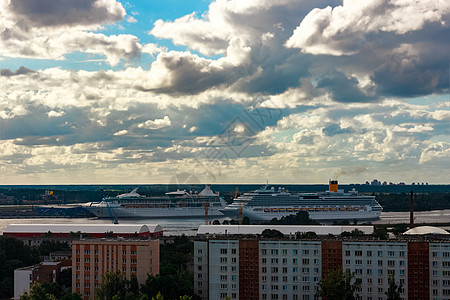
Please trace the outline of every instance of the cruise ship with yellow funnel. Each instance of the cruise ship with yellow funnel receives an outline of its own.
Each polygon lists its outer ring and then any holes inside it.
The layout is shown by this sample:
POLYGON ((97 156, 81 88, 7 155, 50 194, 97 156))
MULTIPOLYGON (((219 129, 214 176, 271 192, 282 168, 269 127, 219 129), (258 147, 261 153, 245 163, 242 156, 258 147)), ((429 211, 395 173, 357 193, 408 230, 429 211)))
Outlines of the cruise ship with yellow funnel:
POLYGON ((279 219, 282 217, 295 214, 301 211, 308 211, 310 218, 320 221, 352 220, 363 221, 378 219, 382 211, 381 205, 376 201, 375 196, 361 195, 354 189, 348 192, 338 188, 338 180, 329 180, 329 190, 324 192, 316 193, 291 194, 282 187, 276 188, 266 186, 260 189, 246 193, 236 198, 231 204, 220 210, 224 215, 234 219, 238 219, 241 210, 243 217, 247 216, 252 222, 260 222, 269 221, 275 218, 279 219))

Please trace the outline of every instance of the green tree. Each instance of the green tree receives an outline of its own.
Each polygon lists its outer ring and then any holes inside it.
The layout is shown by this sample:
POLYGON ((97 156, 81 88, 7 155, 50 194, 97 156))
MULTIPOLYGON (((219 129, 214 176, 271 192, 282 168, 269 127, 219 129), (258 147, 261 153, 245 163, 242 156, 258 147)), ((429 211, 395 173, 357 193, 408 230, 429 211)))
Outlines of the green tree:
POLYGON ((29 292, 25 291, 19 298, 19 300, 54 300, 59 299, 54 295, 52 294, 47 292, 46 289, 43 284, 39 283, 34 283, 31 287, 29 292))
POLYGON ((318 290, 316 294, 318 296, 327 297, 328 299, 339 300, 352 300, 356 299, 355 292, 360 288, 361 284, 361 280, 355 278, 355 274, 347 270, 344 273, 341 268, 336 270, 332 270, 326 273, 318 284, 318 290))
POLYGON ((38 249, 41 256, 47 256, 51 253, 49 252, 58 251, 71 251, 71 247, 69 246, 67 242, 63 242, 51 240, 45 240, 39 245, 38 249))
POLYGON ((21 241, 15 238, 6 236, 0 236, 0 299, 13 297, 14 291, 14 270, 23 267, 33 265, 40 262, 39 254, 37 250, 26 245, 21 241))
POLYGON ((285 235, 281 232, 277 230, 273 229, 266 229, 262 232, 261 236, 264 238, 283 238, 284 236, 285 235))
POLYGON ((306 211, 301 211, 296 214, 289 215, 283 217, 279 220, 275 218, 270 221, 268 225, 314 225, 321 224, 316 221, 312 219, 309 217, 309 213, 306 211))
POLYGON ((398 285, 396 284, 395 279, 393 274, 390 274, 388 280, 389 286, 387 291, 385 293, 387 296, 387 300, 399 300, 401 299, 401 295, 400 295, 402 288, 402 284, 398 285))
POLYGON ((106 272, 102 277, 102 282, 100 286, 95 291, 95 295, 94 299, 103 300, 120 300, 137 299, 139 295, 134 293, 131 289, 131 284, 121 272, 117 271, 118 272, 106 272))
POLYGON ((378 238, 382 240, 387 240, 389 238, 388 233, 388 232, 385 226, 379 225, 375 225, 374 228, 373 236, 378 238))
POLYGON ((250 225, 250 218, 248 216, 244 216, 242 220, 242 225, 250 225))

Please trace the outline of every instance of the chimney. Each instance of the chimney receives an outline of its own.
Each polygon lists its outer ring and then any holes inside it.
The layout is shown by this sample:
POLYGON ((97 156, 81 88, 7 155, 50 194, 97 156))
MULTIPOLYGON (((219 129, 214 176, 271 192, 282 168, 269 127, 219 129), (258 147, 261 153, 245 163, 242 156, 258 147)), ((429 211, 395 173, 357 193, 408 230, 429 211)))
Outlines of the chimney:
POLYGON ((410 193, 410 225, 410 229, 414 228, 414 218, 413 214, 414 210, 414 194, 412 190, 410 193))
POLYGON ((338 188, 338 181, 336 180, 329 180, 329 191, 337 192, 338 188))

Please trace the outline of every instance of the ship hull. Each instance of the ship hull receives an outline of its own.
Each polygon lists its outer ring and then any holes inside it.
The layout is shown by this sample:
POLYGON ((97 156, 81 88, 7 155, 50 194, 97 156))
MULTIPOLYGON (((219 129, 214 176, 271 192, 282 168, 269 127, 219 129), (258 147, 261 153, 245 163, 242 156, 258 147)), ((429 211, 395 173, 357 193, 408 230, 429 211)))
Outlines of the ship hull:
MULTIPOLYGON (((355 221, 353 220, 362 221, 367 221, 379 219, 381 211, 367 211, 363 210, 357 211, 337 210, 335 211, 307 211, 311 219, 318 221, 338 221, 342 220, 355 221)), ((282 212, 266 212, 260 210, 256 211, 250 208, 242 208, 242 217, 247 217, 253 222, 264 222, 272 220, 274 218, 280 219, 287 216, 294 215, 299 211, 287 212, 288 211, 282 212)), ((221 210, 224 215, 232 219, 239 219, 239 209, 230 209, 226 208, 221 210)))
MULTIPOLYGON (((100 218, 133 218, 137 219, 164 218, 205 218, 205 209, 201 207, 166 208, 133 208, 135 209, 116 207, 82 206, 95 215, 100 218)), ((220 212, 218 208, 208 208, 208 217, 223 217, 224 215, 220 212)))

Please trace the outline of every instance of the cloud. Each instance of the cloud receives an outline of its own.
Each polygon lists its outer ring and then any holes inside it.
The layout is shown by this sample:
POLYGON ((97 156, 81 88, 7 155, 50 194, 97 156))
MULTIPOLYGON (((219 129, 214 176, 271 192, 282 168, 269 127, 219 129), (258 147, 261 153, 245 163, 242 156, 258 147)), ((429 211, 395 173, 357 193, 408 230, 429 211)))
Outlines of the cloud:
POLYGON ((0 69, 0 76, 10 77, 11 76, 23 75, 29 73, 33 73, 36 71, 27 68, 23 66, 19 67, 15 72, 13 72, 9 69, 0 69))
POLYGON ((78 1, 74 0, 64 1, 59 0, 55 1, 49 0, 12 0, 7 7, 10 12, 18 18, 23 20, 33 27, 53 27, 66 26, 89 25, 96 25, 104 23, 113 23, 117 21, 122 20, 125 15, 125 11, 123 7, 119 2, 112 0, 90 0, 78 1))
POLYGON ((159 129, 170 126, 171 124, 171 122, 168 116, 164 116, 164 118, 162 119, 148 120, 143 123, 138 124, 139 129, 140 128, 149 129, 159 129))
POLYGON ((132 16, 128 16, 127 18, 127 22, 130 23, 137 23, 138 21, 132 16))
POLYGON ((286 43, 286 47, 301 48, 304 53, 338 55, 349 55, 357 53, 367 41, 369 33, 391 32, 401 36, 409 32, 423 29, 426 23, 444 23, 450 12, 450 3, 437 1, 422 1, 372 0, 368 1, 346 0, 343 5, 333 8, 329 6, 323 9, 313 9, 303 20, 286 43))
POLYGON ((78 51, 106 56, 108 62, 112 65, 116 65, 122 60, 129 60, 140 57, 142 48, 138 38, 132 35, 107 35, 90 31, 101 29, 103 24, 110 24, 122 20, 126 14, 122 4, 113 0, 97 0, 75 1, 20 0, 16 1, 2 1, 0 15, 3 20, 0 24, 0 50, 5 57, 19 57, 64 60, 66 54, 78 51))

